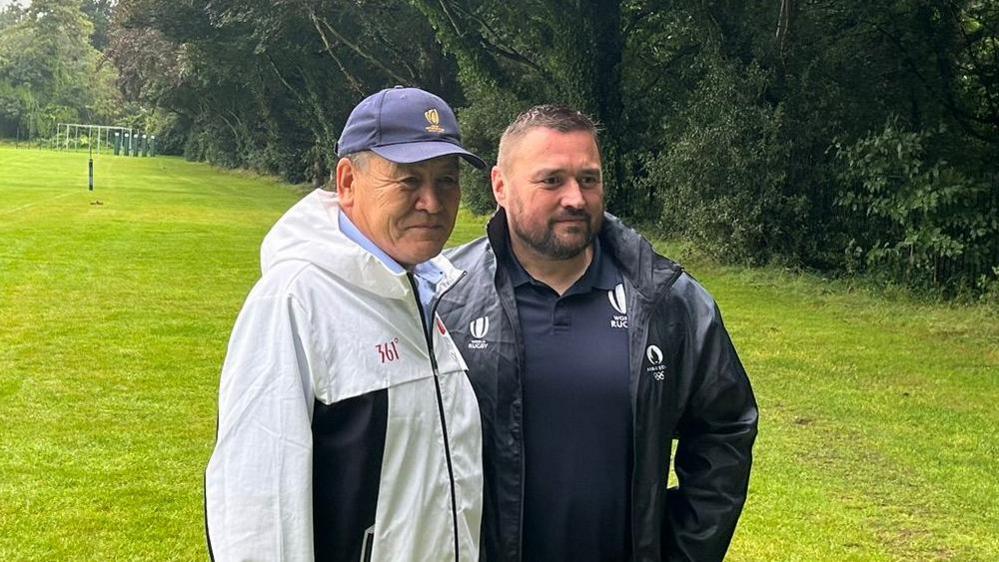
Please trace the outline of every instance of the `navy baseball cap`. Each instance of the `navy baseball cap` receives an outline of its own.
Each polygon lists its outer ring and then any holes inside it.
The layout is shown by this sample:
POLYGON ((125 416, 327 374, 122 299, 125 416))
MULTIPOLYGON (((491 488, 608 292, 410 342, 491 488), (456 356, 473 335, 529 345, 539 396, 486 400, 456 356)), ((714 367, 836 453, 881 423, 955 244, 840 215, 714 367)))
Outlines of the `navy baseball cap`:
POLYGON ((451 108, 439 97, 420 89, 397 87, 382 90, 362 100, 352 111, 345 125, 337 146, 337 153, 342 156, 369 150, 390 161, 402 164, 414 163, 446 155, 459 155, 477 168, 485 168, 486 164, 482 159, 463 148, 457 120, 451 108))

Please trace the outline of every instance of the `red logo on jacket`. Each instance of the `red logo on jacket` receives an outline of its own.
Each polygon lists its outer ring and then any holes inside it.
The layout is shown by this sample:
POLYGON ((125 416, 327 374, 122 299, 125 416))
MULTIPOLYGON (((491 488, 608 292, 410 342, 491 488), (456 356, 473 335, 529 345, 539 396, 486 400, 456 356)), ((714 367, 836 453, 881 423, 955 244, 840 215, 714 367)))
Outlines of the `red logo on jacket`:
POLYGON ((392 362, 400 358, 399 352, 397 348, 398 338, 392 339, 392 341, 376 345, 376 348, 379 354, 381 363, 392 362))

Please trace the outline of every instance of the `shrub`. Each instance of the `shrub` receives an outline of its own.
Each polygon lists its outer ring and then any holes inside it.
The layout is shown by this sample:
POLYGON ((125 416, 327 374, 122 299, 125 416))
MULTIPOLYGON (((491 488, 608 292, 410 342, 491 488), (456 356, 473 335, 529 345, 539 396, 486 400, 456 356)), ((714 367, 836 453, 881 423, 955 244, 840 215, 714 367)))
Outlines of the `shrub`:
POLYGON ((789 147, 780 139, 783 116, 781 108, 769 106, 761 97, 767 83, 766 73, 753 64, 743 73, 734 65, 719 63, 710 68, 699 85, 694 100, 682 114, 680 133, 662 153, 647 163, 647 177, 639 184, 642 189, 654 191, 661 202, 660 226, 665 233, 691 240, 709 254, 726 260, 747 263, 763 263, 778 255, 782 237, 790 235, 790 228, 780 218, 791 214, 786 207, 794 202, 783 195, 789 147))
POLYGON ((464 146, 485 160, 488 166, 484 174, 474 171, 470 167, 465 169, 462 176, 463 202, 472 212, 482 215, 494 211, 497 205, 492 193, 489 168, 496 160, 499 139, 505 129, 518 113, 526 108, 510 93, 472 85, 469 89, 476 100, 483 100, 459 111, 464 146))
POLYGON ((975 178, 942 159, 929 161, 930 145, 947 141, 946 130, 911 132, 900 125, 897 118, 890 118, 880 132, 873 133, 848 146, 836 145, 837 158, 844 164, 840 174, 847 188, 837 202, 850 212, 850 242, 846 250, 856 269, 870 271, 916 287, 945 289, 952 293, 970 289, 982 290, 990 285, 999 252, 999 214, 996 209, 996 196, 990 189, 996 178, 975 178))

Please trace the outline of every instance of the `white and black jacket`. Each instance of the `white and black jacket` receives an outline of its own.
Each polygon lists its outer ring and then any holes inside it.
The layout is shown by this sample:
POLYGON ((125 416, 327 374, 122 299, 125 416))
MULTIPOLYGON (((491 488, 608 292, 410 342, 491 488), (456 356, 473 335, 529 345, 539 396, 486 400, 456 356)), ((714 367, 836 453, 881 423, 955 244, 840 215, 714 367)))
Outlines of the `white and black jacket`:
MULTIPOLYGON (((290 209, 268 234, 261 249, 262 277, 248 296, 232 333, 220 383, 217 443, 205 474, 206 522, 210 553, 216 561, 404 561, 477 560, 482 504, 482 478, 480 416, 461 356, 438 318, 427 331, 413 281, 406 273, 398 275, 339 231, 337 199, 332 193, 316 190, 290 209)), ((463 274, 440 256, 433 263, 446 274, 437 287, 436 302, 463 274)))
MULTIPOLYGON (((758 415, 752 388, 723 324, 717 305, 707 292, 676 264, 657 254, 646 240, 608 213, 601 231, 601 248, 613 255, 623 276, 629 337, 634 450, 631 502, 632 551, 634 560, 710 562, 723 560, 746 498, 758 415), (666 489, 672 441, 678 439, 675 467, 680 486, 666 489)), ((515 294, 507 270, 497 267, 495 248, 507 243, 505 214, 501 209, 488 224, 488 236, 446 253, 457 267, 468 270, 468 279, 444 297, 439 308, 469 366, 469 375, 478 398, 483 421, 485 497, 482 545, 483 560, 519 562, 522 558, 521 545, 524 474, 521 376, 524 362, 515 294)), ((622 295, 612 295, 620 307, 622 295)))

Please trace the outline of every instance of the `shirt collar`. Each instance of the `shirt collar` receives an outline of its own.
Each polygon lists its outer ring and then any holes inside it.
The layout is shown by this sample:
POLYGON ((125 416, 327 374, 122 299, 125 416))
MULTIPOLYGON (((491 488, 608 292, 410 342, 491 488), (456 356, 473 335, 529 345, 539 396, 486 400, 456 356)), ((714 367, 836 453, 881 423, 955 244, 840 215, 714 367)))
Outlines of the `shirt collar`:
MULTIPOLYGON (((380 260, 393 274, 400 275, 407 271, 397 262, 365 236, 341 210, 338 215, 338 224, 344 235, 380 260)), ((444 277, 444 272, 429 260, 414 266, 413 271, 414 275, 422 278, 434 286, 444 277)))
POLYGON ((620 274, 612 256, 603 249, 599 236, 594 238, 594 258, 591 267, 593 273, 592 288, 607 290, 613 289, 620 281, 620 274))
POLYGON ((509 275, 512 283, 515 288, 528 283, 536 282, 526 271, 514 255, 508 233, 505 242, 501 248, 502 252, 501 259, 506 263, 509 275))

